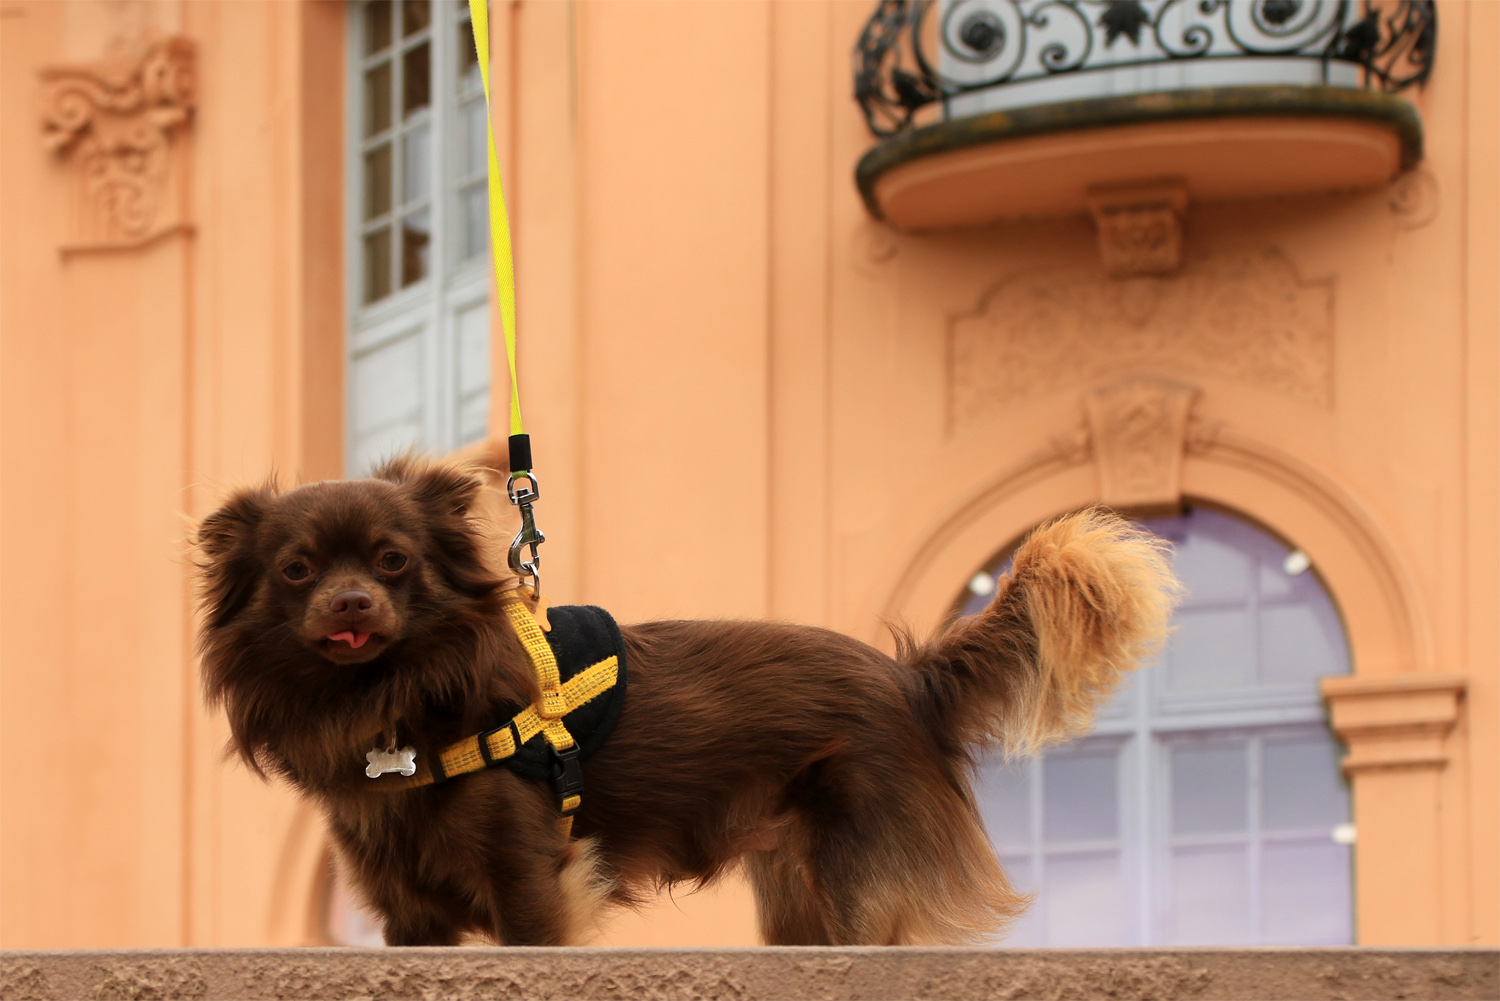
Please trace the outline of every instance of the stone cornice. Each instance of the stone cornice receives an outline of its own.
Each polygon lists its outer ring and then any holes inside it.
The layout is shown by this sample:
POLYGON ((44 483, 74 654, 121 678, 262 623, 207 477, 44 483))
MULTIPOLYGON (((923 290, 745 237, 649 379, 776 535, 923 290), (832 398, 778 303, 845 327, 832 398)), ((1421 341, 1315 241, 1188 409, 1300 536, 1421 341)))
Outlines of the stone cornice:
POLYGON ((1353 676, 1325 678, 1320 686, 1329 705, 1333 729, 1350 749, 1342 765, 1346 774, 1379 769, 1442 768, 1450 760, 1446 739, 1458 722, 1467 679, 1457 674, 1413 674, 1378 677, 1353 676))

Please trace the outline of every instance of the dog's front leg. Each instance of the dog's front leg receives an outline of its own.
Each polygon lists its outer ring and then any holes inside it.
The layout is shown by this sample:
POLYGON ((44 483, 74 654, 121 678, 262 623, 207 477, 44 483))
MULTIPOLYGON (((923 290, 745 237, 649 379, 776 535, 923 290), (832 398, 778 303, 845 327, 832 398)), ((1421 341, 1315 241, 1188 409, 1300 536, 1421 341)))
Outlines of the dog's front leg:
POLYGON ((461 933, 455 924, 433 911, 408 910, 401 913, 385 915, 384 939, 387 946, 449 946, 458 944, 461 933))
POLYGON ((494 871, 496 905, 493 919, 496 939, 506 945, 574 945, 586 943, 596 930, 598 913, 609 897, 612 883, 600 865, 592 838, 567 843, 559 852, 558 838, 550 832, 530 846, 514 844, 504 859, 497 859, 494 871))

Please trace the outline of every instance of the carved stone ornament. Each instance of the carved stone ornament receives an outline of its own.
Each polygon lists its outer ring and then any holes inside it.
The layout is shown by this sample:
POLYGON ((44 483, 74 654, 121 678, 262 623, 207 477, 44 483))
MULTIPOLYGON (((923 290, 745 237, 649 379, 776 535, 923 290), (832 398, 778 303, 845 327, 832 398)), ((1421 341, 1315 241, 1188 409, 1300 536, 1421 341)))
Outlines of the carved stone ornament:
POLYGON ((1113 508, 1174 510, 1180 506, 1183 458, 1191 408, 1199 392, 1198 388, 1162 379, 1141 377, 1128 379, 1089 391, 1084 401, 1100 483, 1100 502, 1113 508))
POLYGON ((1333 279, 1304 281, 1278 249, 1262 249, 1222 253, 1192 260, 1173 278, 1142 277, 1119 281, 1104 279, 1094 270, 1064 270, 1017 276, 989 289, 974 312, 953 318, 950 328, 950 428, 1002 413, 1017 402, 1134 369, 1221 377, 1325 409, 1333 405, 1333 279))
POLYGON ((1182 220, 1187 208, 1186 187, 1180 182, 1165 182, 1141 186, 1094 189, 1087 200, 1097 228, 1099 250, 1105 271, 1113 278, 1170 274, 1179 268, 1182 255, 1182 220))
POLYGON ((129 50, 121 49, 95 64, 47 68, 41 72, 45 87, 43 122, 45 147, 66 158, 73 186, 73 243, 65 249, 101 249, 136 246, 183 225, 181 206, 183 171, 174 139, 190 118, 195 104, 194 43, 180 36, 145 41, 129 50))

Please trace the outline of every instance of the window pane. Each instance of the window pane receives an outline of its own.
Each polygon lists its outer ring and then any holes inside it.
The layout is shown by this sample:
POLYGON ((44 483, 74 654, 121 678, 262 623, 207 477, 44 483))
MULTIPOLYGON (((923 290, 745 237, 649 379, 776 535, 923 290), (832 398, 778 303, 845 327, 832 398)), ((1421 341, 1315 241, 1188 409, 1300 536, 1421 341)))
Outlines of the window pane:
POLYGON ((402 225, 402 251, 401 266, 402 274, 401 285, 405 287, 420 281, 430 273, 430 213, 424 210, 405 216, 402 225))
POLYGON ((462 198, 464 218, 463 223, 463 258, 466 260, 487 251, 489 242, 487 186, 482 183, 463 190, 462 198))
POLYGON ((1266 944, 1333 945, 1351 945, 1350 908, 1350 860, 1348 847, 1326 841, 1315 843, 1275 843, 1264 846, 1262 857, 1262 942, 1266 944))
POLYGON ((431 12, 430 0, 403 0, 402 7, 402 13, 403 37, 409 37, 427 28, 430 22, 431 12))
MULTIPOLYGON (((1018 915, 1008 932, 998 940, 1008 947, 1039 947, 1047 944, 1042 938, 1042 926, 1038 918, 1041 912, 1035 899, 1033 905, 1018 915)), ((1031 857, 1023 855, 1001 857, 1001 864, 1014 889, 1019 893, 1034 893, 1036 889, 1031 857)))
POLYGON ((403 203, 408 204, 426 196, 430 190, 431 166, 431 128, 424 124, 409 131, 402 139, 403 203))
POLYGON ((1349 820, 1348 792, 1340 773, 1337 748, 1330 736, 1322 735, 1300 739, 1267 739, 1262 750, 1262 797, 1263 827, 1270 831, 1315 829, 1330 832, 1333 827, 1349 820))
POLYGON ((1117 830, 1118 807, 1116 751, 1112 748, 1084 751, 1050 752, 1043 760, 1043 814, 1044 836, 1046 843, 1115 838, 1117 830))
POLYGON ((392 98, 391 63, 384 62, 366 72, 364 80, 365 122, 365 138, 372 136, 389 128, 392 120, 392 98))
POLYGON ((472 101, 461 108, 463 154, 461 164, 462 173, 467 176, 487 173, 487 151, 488 137, 486 127, 486 107, 483 101, 472 101))
MULTIPOLYGON (((1252 587, 1252 558, 1229 539, 1211 537, 1200 531, 1194 531, 1174 547, 1174 568, 1188 592, 1184 605, 1191 606, 1207 602, 1238 601, 1248 596, 1252 587)), ((1230 522, 1235 530, 1242 527, 1225 516, 1209 511, 1194 511, 1190 517, 1210 530, 1218 528, 1217 522, 1230 522)))
POLYGON ((384 227, 364 237, 364 300, 366 304, 372 303, 389 295, 391 291, 391 236, 389 227, 384 227))
POLYGON ((476 44, 469 19, 465 16, 457 24, 457 83, 459 95, 482 92, 483 83, 477 56, 476 44))
POLYGON ((1170 747, 1172 830, 1174 834, 1227 833, 1245 832, 1248 827, 1248 769, 1247 746, 1243 743, 1230 746, 1180 743, 1170 747))
POLYGON ((1171 904, 1167 944, 1184 945, 1230 945, 1247 944, 1253 941, 1248 882, 1248 852, 1243 846, 1201 848, 1180 848, 1173 850, 1171 861, 1171 904))
POLYGON ((1312 688, 1318 678, 1326 675, 1347 673, 1345 646, 1340 627, 1332 608, 1328 605, 1297 604, 1263 607, 1260 612, 1261 682, 1270 685, 1301 685, 1312 688))
POLYGON ((391 208, 392 169, 390 144, 385 143, 365 154, 364 160, 365 220, 369 220, 389 212, 391 208))
POLYGON ((1292 594, 1298 578, 1286 573, 1281 561, 1266 558, 1264 553, 1258 569, 1259 592, 1262 597, 1284 597, 1292 594))
POLYGON ((430 100, 430 45, 425 42, 404 53, 402 70, 403 74, 402 90, 403 94, 402 109, 404 119, 429 106, 430 100))
POLYGON ((1033 765, 1030 761, 1020 760, 1004 764, 997 760, 983 768, 976 786, 981 813, 990 838, 1001 850, 1026 851, 1032 844, 1031 823, 1031 796, 1033 765))
POLYGON ((393 20, 392 13, 392 3, 388 0, 374 0, 364 6, 365 21, 365 55, 371 55, 389 46, 391 41, 393 20))
POLYGON ((456 383, 459 397, 457 425, 460 445, 483 439, 488 430, 490 345, 488 302, 482 302, 457 314, 456 383))
POLYGON ((396 425, 420 424, 422 412, 423 378, 423 343, 421 327, 396 337, 354 358, 352 378, 352 416, 355 432, 363 436, 396 425))
POLYGON ((1178 630, 1171 637, 1163 660, 1167 668, 1169 688, 1175 692, 1223 691, 1249 687, 1254 679, 1254 636, 1250 612, 1247 608, 1211 609, 1182 608, 1173 621, 1178 630))
POLYGON ((353 359, 350 384, 352 411, 352 446, 348 461, 350 471, 357 474, 366 473, 377 461, 423 442, 423 331, 418 328, 353 359))
POLYGON ((1096 855, 1050 856, 1046 859, 1043 880, 1038 892, 1045 896, 1047 944, 1051 946, 1117 946, 1126 944, 1125 908, 1119 856, 1115 853, 1102 853, 1096 855))

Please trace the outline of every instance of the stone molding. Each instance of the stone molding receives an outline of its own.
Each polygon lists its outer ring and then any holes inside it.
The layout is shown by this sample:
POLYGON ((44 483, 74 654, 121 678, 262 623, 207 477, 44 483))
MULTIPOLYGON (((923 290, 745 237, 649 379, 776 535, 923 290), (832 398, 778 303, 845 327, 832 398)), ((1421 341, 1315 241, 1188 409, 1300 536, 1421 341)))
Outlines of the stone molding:
POLYGON ((1052 998, 1177 999, 1486 999, 1500 996, 1500 956, 1494 948, 1163 948, 1065 949, 780 947, 721 949, 465 948, 160 949, 0 953, 0 997, 41 999, 94 997, 163 998, 561 998, 622 1000, 655 998, 908 999, 1052 998))
POLYGON ((1195 387, 1159 378, 1137 377, 1096 388, 1085 394, 1084 403, 1100 484, 1100 502, 1116 509, 1176 510, 1181 504, 1182 468, 1190 411, 1200 391, 1195 387))
POLYGON ((1446 738, 1457 725, 1466 688, 1466 677, 1454 674, 1419 674, 1378 677, 1345 676, 1322 679, 1321 690, 1330 708, 1332 728, 1349 749, 1342 766, 1346 776, 1374 770, 1446 767, 1450 756, 1446 738))
POLYGON ((188 229, 182 206, 185 168, 179 135, 190 120, 196 103, 195 44, 181 36, 141 40, 90 64, 50 67, 43 70, 43 146, 65 160, 70 180, 71 236, 63 251, 124 249, 142 246, 168 233, 188 229))

